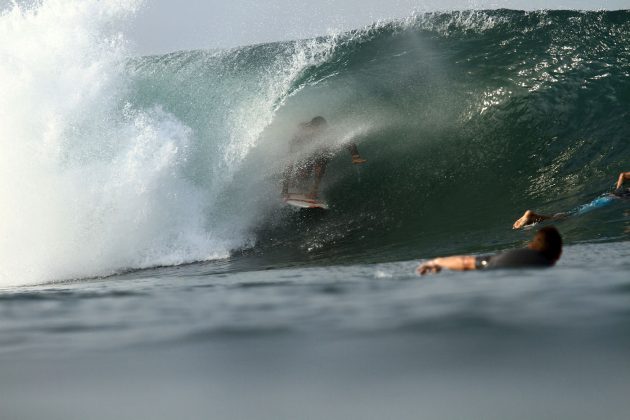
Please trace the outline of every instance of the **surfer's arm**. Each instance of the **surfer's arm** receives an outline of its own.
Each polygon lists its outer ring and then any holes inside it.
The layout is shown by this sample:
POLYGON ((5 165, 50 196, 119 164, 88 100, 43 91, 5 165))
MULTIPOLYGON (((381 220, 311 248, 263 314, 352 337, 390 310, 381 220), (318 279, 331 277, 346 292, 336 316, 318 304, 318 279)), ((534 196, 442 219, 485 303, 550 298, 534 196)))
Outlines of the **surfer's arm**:
POLYGON ((442 270, 443 267, 452 270, 460 271, 475 270, 476 268, 476 257, 472 256, 451 256, 449 257, 439 257, 419 265, 416 270, 416 274, 423 275, 429 273, 436 273, 442 270))
POLYGON ((618 180, 616 185, 616 189, 617 189, 621 188, 625 180, 630 180, 630 172, 623 172, 619 174, 618 180))
POLYGON ((348 144, 347 148, 350 153, 352 157, 352 163, 355 164, 361 164, 367 162, 367 160, 362 158, 359 153, 358 149, 355 143, 352 143, 348 144))

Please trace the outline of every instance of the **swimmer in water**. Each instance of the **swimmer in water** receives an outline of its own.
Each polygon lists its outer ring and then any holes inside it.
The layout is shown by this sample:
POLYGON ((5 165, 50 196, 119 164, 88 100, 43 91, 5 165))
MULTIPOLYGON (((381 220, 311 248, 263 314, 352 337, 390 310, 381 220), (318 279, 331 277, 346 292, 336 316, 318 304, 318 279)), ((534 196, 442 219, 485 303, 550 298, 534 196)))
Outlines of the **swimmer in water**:
POLYGON ((438 273, 444 268, 459 271, 504 268, 540 268, 553 266, 560 257, 562 252, 562 239, 556 228, 549 226, 539 230, 526 248, 510 250, 495 255, 477 256, 467 255, 461 256, 439 257, 419 265, 416 270, 417 275, 424 275, 430 273, 438 273))
POLYGON ((558 213, 551 215, 545 215, 537 213, 531 210, 527 210, 513 225, 513 229, 519 229, 529 225, 549 220, 561 220, 574 215, 581 215, 597 208, 602 207, 611 203, 615 200, 621 198, 630 198, 630 188, 623 188, 624 180, 630 180, 630 172, 623 172, 619 174, 615 189, 612 193, 607 193, 598 197, 589 203, 582 205, 571 211, 558 213))
MULTIPOLYGON (((308 122, 300 124, 299 130, 290 142, 290 153, 294 155, 307 154, 307 158, 298 160, 286 166, 283 174, 282 195, 288 196, 290 184, 303 184, 312 180, 307 196, 314 199, 318 197, 320 183, 324 176, 328 164, 334 156, 336 149, 326 143, 325 133, 328 126, 326 120, 320 115, 308 122)), ((353 164, 362 164, 368 161, 360 156, 357 146, 352 142, 345 146, 350 152, 353 164)))

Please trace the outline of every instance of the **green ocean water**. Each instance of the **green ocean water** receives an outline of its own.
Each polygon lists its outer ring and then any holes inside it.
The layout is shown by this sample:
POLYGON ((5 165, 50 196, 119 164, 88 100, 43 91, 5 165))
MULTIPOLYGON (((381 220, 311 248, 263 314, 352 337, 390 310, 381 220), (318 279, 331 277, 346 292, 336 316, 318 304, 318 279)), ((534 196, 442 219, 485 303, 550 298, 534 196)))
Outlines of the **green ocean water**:
MULTIPOLYGON (((517 244, 523 239, 508 228, 528 207, 553 212, 571 209, 611 189, 618 173, 626 167, 630 153, 628 117, 630 57, 626 47, 630 33, 627 12, 524 12, 501 10, 489 12, 460 12, 431 14, 379 25, 330 38, 254 46, 221 52, 187 52, 136 60, 133 64, 136 99, 147 106, 157 102, 195 129, 200 153, 188 165, 189 176, 207 190, 218 188, 221 199, 212 203, 211 223, 241 223, 249 227, 243 232, 260 252, 305 251, 293 259, 354 260, 378 262, 446 252, 477 251, 517 244), (279 175, 287 161, 288 143, 300 123, 320 114, 329 121, 333 143, 356 142, 368 164, 353 168, 342 149, 327 170, 322 193, 333 207, 324 217, 296 216, 269 202, 277 194, 279 175), (244 156, 228 185, 214 175, 231 171, 216 162, 232 133, 234 116, 270 92, 282 93, 272 98, 273 116, 244 156)), ((564 233, 568 242, 626 238, 622 225, 593 224, 587 219, 567 225, 564 233)), ((235 123, 247 125, 245 118, 235 123)))
POLYGON ((630 170, 630 12, 530 11, 499 10, 424 14, 321 38, 249 46, 223 51, 183 51, 148 57, 129 56, 113 22, 126 17, 128 7, 115 2, 56 2, 0 15, 0 34, 12 34, 0 47, 0 118, 0 236, 0 419, 137 419, 141 418, 284 419, 320 418, 341 419, 626 419, 628 414, 630 297, 630 202, 621 200, 557 223, 566 245, 557 266, 547 270, 500 270, 418 277, 413 273, 418 261, 444 254, 496 252, 526 244, 534 230, 514 231, 511 224, 527 208, 552 213, 576 208, 611 190, 619 171, 630 170), (280 199, 281 173, 291 160, 287 146, 301 123, 320 114, 329 121, 328 140, 340 150, 329 166, 321 188, 331 210, 315 213, 285 208, 280 199), (354 141, 368 163, 353 167, 343 145, 354 141))

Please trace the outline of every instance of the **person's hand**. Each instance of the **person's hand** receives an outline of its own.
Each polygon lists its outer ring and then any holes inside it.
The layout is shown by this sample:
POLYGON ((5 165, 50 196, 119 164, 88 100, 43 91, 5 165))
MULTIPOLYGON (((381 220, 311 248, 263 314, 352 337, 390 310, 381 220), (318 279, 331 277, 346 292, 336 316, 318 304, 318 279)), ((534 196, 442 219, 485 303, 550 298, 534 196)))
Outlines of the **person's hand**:
POLYGON ((433 260, 429 261, 419 265, 416 270, 416 274, 421 275, 423 275, 433 273, 437 273, 441 271, 442 267, 433 260))
POLYGON ((352 163, 355 164, 362 164, 367 162, 367 160, 360 157, 362 156, 358 155, 353 155, 352 158, 352 163))

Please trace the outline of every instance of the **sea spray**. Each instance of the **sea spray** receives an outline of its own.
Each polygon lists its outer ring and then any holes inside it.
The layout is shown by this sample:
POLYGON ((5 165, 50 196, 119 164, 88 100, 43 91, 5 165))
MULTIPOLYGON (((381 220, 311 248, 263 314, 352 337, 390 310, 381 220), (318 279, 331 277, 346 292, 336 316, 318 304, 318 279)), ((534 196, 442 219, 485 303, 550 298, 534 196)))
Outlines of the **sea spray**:
MULTIPOLYGON (((0 46, 0 77, 2 132, 0 147, 0 189, 1 285, 18 284, 107 275, 124 270, 226 257, 230 251, 251 244, 251 223, 258 220, 262 211, 261 197, 274 187, 276 182, 253 173, 252 179, 265 181, 236 188, 247 193, 235 201, 233 179, 286 97, 301 89, 293 83, 304 68, 322 62, 334 47, 334 41, 303 40, 262 57, 269 65, 262 72, 258 61, 247 67, 239 60, 250 59, 247 50, 208 54, 209 60, 173 70, 176 59, 131 58, 121 29, 132 19, 141 2, 48 0, 30 8, 14 5, 1 13, 0 36, 7 41, 0 46), (195 118, 172 103, 175 98, 159 97, 163 92, 180 86, 214 90, 209 102, 196 101, 195 118), (169 73, 173 76, 157 94, 147 99, 137 90, 145 76, 161 79, 169 73), (215 80, 195 80, 195 71, 207 71, 215 80)), ((281 164, 275 163, 266 172, 273 173, 281 164)), ((282 149, 285 138, 276 143, 282 149)))
MULTIPOLYGON (((283 261, 381 261, 422 255, 492 250, 515 245, 519 239, 508 227, 524 208, 559 211, 579 205, 602 193, 630 158, 628 115, 630 61, 628 12, 450 12, 426 14, 314 39, 254 45, 223 51, 181 51, 159 56, 131 57, 120 29, 131 22, 137 3, 55 0, 31 10, 11 8, 0 17, 0 52, 0 236, 0 272, 5 285, 104 275, 124 270, 226 257, 233 251, 253 248, 255 255, 276 256, 283 261), (318 115, 326 117, 339 152, 328 167, 321 190, 332 209, 320 218, 302 217, 281 206, 279 198, 282 169, 289 161, 288 144, 300 124, 318 115), (367 162, 358 178, 342 145, 355 141, 367 162)), ((578 219, 562 228, 567 241, 615 236, 623 233, 586 228, 578 219)))
POLYGON ((0 16, 0 77, 2 134, 0 138, 0 238, 1 285, 20 284, 89 276, 107 275, 123 269, 180 263, 225 255, 227 249, 203 229, 204 196, 181 175, 181 168, 189 157, 190 129, 158 106, 140 110, 125 101, 128 84, 124 74, 125 42, 117 26, 138 8, 139 2, 50 0, 30 10, 15 5, 0 16))

